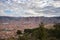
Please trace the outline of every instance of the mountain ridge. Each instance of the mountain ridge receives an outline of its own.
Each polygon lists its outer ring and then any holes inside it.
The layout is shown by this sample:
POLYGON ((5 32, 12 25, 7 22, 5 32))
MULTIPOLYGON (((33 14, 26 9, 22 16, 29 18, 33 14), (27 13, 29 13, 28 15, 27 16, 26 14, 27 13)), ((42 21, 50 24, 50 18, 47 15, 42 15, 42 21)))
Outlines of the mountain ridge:
POLYGON ((51 23, 60 23, 60 17, 43 17, 45 16, 37 17, 12 17, 4 16, 0 16, 0 20, 1 24, 3 22, 8 22, 15 21, 22 22, 20 21, 24 22, 27 21, 25 22, 30 22, 28 21, 33 22, 31 21, 39 23, 40 21, 40 23, 43 22, 44 24, 48 23, 46 24, 51 23))

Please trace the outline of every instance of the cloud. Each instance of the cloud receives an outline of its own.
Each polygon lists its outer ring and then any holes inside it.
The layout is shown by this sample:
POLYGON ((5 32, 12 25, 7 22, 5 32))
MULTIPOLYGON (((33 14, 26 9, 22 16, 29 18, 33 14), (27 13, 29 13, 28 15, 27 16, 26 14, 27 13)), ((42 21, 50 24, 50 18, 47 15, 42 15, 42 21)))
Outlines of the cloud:
POLYGON ((23 17, 36 16, 45 16, 49 17, 56 16, 60 16, 60 10, 59 12, 60 8, 60 1, 58 0, 59 1, 53 0, 31 0, 33 1, 29 0, 0 0, 0 16, 15 16, 16 17, 23 16, 21 17, 25 16, 23 17))
POLYGON ((60 0, 53 0, 56 1, 60 1, 60 0))
POLYGON ((55 7, 60 7, 60 1, 55 1, 51 4, 55 7))

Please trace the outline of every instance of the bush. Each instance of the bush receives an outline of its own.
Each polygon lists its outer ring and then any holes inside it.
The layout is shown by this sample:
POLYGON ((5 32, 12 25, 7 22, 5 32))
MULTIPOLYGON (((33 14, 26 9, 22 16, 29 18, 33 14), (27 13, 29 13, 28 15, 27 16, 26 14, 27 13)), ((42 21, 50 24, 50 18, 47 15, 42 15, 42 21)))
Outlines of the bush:
POLYGON ((23 33, 19 30, 17 30, 16 34, 17 32, 17 35, 19 35, 23 33))

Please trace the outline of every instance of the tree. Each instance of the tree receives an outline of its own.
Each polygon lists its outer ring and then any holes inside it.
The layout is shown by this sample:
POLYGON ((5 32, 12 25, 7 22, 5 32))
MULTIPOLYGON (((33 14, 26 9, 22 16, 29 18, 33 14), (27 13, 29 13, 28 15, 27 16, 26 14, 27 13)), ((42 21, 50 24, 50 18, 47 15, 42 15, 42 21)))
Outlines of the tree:
POLYGON ((60 32, 60 23, 58 23, 54 25, 55 29, 55 30, 59 30, 60 32))
POLYGON ((37 40, 47 40, 47 33, 45 27, 44 29, 44 24, 42 23, 38 26, 40 27, 33 31, 35 32, 32 33, 32 37, 36 39, 37 40))
POLYGON ((40 40, 47 40, 47 33, 45 27, 44 29, 44 24, 42 23, 38 26, 40 26, 39 29, 40 35, 39 36, 40 40))
POLYGON ((19 30, 17 30, 16 34, 17 32, 17 35, 19 35, 23 33, 19 30))
POLYGON ((60 23, 58 23, 54 25, 55 29, 54 32, 56 33, 54 33, 56 37, 56 38, 60 38, 60 23))
POLYGON ((28 33, 29 34, 33 32, 33 30, 31 29, 26 29, 25 28, 24 33, 28 33))

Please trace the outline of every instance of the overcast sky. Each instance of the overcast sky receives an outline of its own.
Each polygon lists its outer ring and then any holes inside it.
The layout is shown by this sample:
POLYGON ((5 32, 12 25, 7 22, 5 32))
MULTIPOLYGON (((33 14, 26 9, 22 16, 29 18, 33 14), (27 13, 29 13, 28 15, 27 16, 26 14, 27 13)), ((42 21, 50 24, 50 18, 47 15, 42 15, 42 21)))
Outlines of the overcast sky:
POLYGON ((51 17, 56 16, 60 16, 60 0, 0 0, 0 16, 8 16, 19 17, 22 16, 20 17, 25 17, 36 16, 34 17, 38 16, 42 16, 51 17))

